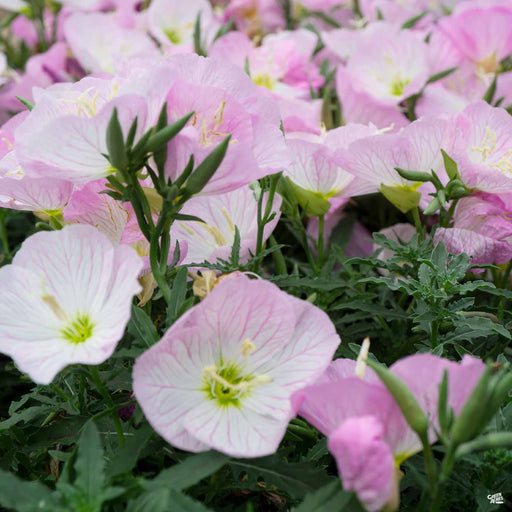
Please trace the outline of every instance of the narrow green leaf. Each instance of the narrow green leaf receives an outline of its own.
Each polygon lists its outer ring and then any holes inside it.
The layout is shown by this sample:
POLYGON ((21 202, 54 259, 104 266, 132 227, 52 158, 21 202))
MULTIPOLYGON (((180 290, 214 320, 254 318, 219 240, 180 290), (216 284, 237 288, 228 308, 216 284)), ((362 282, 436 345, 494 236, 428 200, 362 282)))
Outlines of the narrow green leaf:
POLYGON ((24 106, 26 106, 29 111, 32 111, 35 105, 31 102, 19 96, 16 96, 16 99, 21 102, 24 106))
POLYGON ((185 267, 181 267, 178 272, 174 280, 171 291, 170 301, 167 310, 167 325, 171 325, 177 319, 180 307, 185 300, 187 291, 187 285, 188 269, 185 267))
POLYGON ((168 142, 174 138, 184 127, 190 119, 194 114, 194 112, 192 112, 180 118, 176 121, 170 125, 158 131, 153 135, 149 137, 145 146, 145 151, 150 152, 154 152, 158 150, 163 146, 168 144, 168 142))
POLYGON ((455 161, 443 150, 445 149, 441 149, 441 151, 446 172, 447 172, 448 176, 451 180, 458 179, 460 178, 457 165, 455 161))
POLYGON ((127 157, 124 142, 122 129, 119 121, 117 108, 114 108, 112 115, 107 128, 106 141, 110 162, 113 167, 120 170, 126 170, 127 164, 127 157))
POLYGON ((188 179, 184 191, 184 196, 189 197, 200 192, 205 186, 214 174, 222 162, 229 146, 231 135, 228 135, 203 161, 195 170, 188 179))
POLYGON ((136 339, 140 341, 142 345, 149 347, 159 341, 160 337, 156 328, 151 319, 144 310, 132 304, 132 312, 130 321, 128 325, 128 332, 133 335, 136 339))
POLYGON ((478 425, 476 424, 475 419, 479 418, 487 407, 488 386, 491 376, 491 371, 488 366, 461 410, 459 414, 455 419, 450 432, 451 439, 456 445, 471 440, 477 432, 478 425))
POLYGON ((492 105, 493 100, 496 92, 498 75, 496 73, 493 80, 486 91, 482 99, 488 103, 492 105))
POLYGON ((418 21, 420 21, 427 13, 428 15, 428 11, 423 11, 417 15, 407 20, 402 24, 401 28, 404 29, 410 29, 414 27, 418 21))
POLYGON ((444 70, 431 76, 427 81, 426 83, 429 84, 436 82, 448 76, 458 69, 456 68, 458 67, 453 67, 444 70))

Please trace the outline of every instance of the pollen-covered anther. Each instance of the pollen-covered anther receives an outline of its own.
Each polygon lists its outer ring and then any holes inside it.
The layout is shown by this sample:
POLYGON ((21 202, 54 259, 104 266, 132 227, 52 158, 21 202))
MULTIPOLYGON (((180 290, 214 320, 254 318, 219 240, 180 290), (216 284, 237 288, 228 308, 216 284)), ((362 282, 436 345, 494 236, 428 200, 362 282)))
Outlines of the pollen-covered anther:
POLYGON ((254 351, 256 347, 253 341, 248 338, 246 338, 241 342, 242 350, 242 354, 244 358, 247 358, 254 351))
POLYGON ((485 135, 483 140, 480 146, 475 146, 470 148, 471 151, 481 152, 483 161, 486 161, 490 154, 492 154, 496 147, 496 138, 497 136, 495 131, 491 130, 488 125, 485 130, 485 135))

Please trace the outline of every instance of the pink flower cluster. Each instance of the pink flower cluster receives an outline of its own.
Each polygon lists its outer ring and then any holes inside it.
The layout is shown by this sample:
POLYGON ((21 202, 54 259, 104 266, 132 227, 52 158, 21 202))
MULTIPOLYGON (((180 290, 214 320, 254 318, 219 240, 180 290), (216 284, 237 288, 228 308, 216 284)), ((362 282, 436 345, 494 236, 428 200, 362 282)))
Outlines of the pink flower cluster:
MULTIPOLYGON (((509 263, 512 256, 512 0, 411 0, 359 0, 359 14, 344 0, 291 0, 289 15, 276 0, 151 0, 59 0, 60 7, 43 13, 44 31, 36 31, 24 0, 0 0, 0 8, 20 13, 11 26, 13 40, 32 51, 22 71, 0 52, 0 207, 32 212, 56 231, 36 233, 25 242, 10 264, 0 268, 0 349, 37 383, 48 384, 67 364, 99 364, 111 356, 129 320, 134 294, 147 301, 144 276, 151 276, 150 245, 138 223, 134 206, 117 198, 110 180, 116 173, 108 156, 107 132, 115 111, 125 137, 132 126, 135 145, 157 124, 164 105, 169 124, 193 112, 183 129, 166 145, 165 180, 175 184, 191 160, 198 166, 230 134, 227 153, 205 188, 189 199, 166 234, 181 248, 179 263, 198 269, 229 259, 235 239, 240 238, 239 262, 244 265, 271 236, 286 205, 286 189, 263 193, 256 181, 278 174, 302 208, 311 234, 328 237, 353 198, 380 193, 402 212, 427 213, 436 189, 432 181, 413 179, 433 172, 441 187, 455 180, 447 159, 452 159, 462 197, 446 205, 454 217, 433 234, 434 243, 443 242, 452 254, 466 252, 476 265, 509 263), (259 233, 262 203, 269 221, 259 233)), ((152 427, 173 446, 195 452, 213 449, 238 457, 255 457, 275 453, 291 418, 299 414, 326 435, 345 488, 353 490, 369 511, 378 510, 394 500, 400 463, 422 448, 417 436, 408 425, 390 393, 372 372, 356 376, 353 360, 331 360, 341 340, 328 316, 310 302, 290 296, 268 281, 231 274, 169 328, 160 341, 137 359, 134 369, 134 393, 152 427)), ((429 355, 415 355, 395 363, 390 369, 407 384, 431 421, 430 441, 436 441, 437 387, 446 369, 449 376, 449 405, 458 413, 483 370, 483 362, 465 358, 460 364, 429 355)), ((358 255, 373 252, 364 226, 357 224, 346 254, 358 255)), ((135 179, 156 213, 160 211, 153 182, 141 170, 135 179)), ((410 239, 415 228, 403 223, 383 231, 396 239, 410 239)))

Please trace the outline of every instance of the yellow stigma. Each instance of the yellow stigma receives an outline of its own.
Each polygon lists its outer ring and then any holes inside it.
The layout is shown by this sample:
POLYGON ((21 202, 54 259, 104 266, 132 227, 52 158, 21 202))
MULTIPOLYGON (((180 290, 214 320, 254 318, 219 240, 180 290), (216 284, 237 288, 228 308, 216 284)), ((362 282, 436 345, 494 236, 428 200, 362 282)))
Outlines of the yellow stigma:
POLYGON ((94 325, 88 315, 84 314, 78 314, 75 319, 68 323, 61 331, 63 338, 70 343, 77 345, 85 342, 93 336, 94 325))
POLYGON ((261 87, 267 88, 269 90, 274 90, 275 86, 275 80, 268 74, 261 74, 253 77, 253 82, 257 85, 261 87))
MULTIPOLYGON (((203 390, 209 399, 216 401, 219 406, 226 407, 231 406, 240 407, 242 398, 248 395, 254 387, 274 381, 273 377, 266 374, 257 375, 247 374, 244 375, 242 368, 232 362, 219 365, 211 365, 204 367, 203 371, 204 383, 203 390)), ((246 340, 251 344, 250 340, 246 340)))

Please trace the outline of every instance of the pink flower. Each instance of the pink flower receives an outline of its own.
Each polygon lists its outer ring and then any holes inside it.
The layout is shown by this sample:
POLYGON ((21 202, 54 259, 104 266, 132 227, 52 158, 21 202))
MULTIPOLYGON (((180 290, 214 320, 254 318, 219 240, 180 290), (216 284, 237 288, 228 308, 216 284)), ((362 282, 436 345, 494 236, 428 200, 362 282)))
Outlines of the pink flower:
POLYGON ((245 32, 248 36, 253 36, 259 33, 265 33, 274 31, 277 29, 283 29, 286 23, 283 8, 274 0, 230 0, 225 12, 225 16, 226 20, 230 18, 234 19, 239 29, 245 32))
POLYGON ((174 120, 192 111, 196 113, 183 131, 170 142, 166 170, 170 179, 175 180, 186 166, 191 155, 195 156, 195 165, 199 164, 228 134, 232 134, 230 146, 221 165, 203 190, 201 194, 214 194, 233 190, 262 177, 282 170, 289 164, 289 156, 280 127, 279 113, 274 102, 262 94, 259 89, 240 68, 224 61, 190 54, 172 57, 162 71, 168 70, 170 88, 167 96, 169 120, 174 120))
POLYGON ((381 134, 359 139, 351 143, 347 149, 341 149, 338 155, 345 169, 361 180, 373 184, 373 191, 379 190, 400 208, 400 198, 396 203, 389 195, 389 186, 399 196, 401 191, 413 194, 417 192, 419 202, 423 208, 430 202, 431 198, 428 194, 433 191, 432 185, 428 183, 413 182, 401 177, 395 169, 396 167, 406 170, 429 172, 433 170, 439 175, 442 180, 447 180, 442 159, 441 148, 450 154, 451 148, 451 135, 452 123, 448 120, 430 117, 418 120, 412 123, 401 131, 393 134, 381 134))
POLYGON ((341 199, 347 199, 352 196, 373 192, 373 187, 369 182, 362 180, 356 180, 355 175, 347 171, 343 159, 340 163, 337 157, 337 152, 347 148, 353 141, 367 137, 377 132, 375 127, 355 124, 350 124, 327 132, 322 136, 313 136, 309 134, 293 133, 288 139, 287 144, 293 155, 293 163, 286 169, 285 174, 296 185, 320 198, 327 200, 332 198, 341 199))
POLYGON ((353 83, 354 89, 365 93, 372 97, 376 103, 388 106, 395 106, 406 98, 421 91, 431 73, 428 57, 428 45, 423 42, 418 34, 408 30, 400 30, 395 26, 382 23, 368 34, 349 58, 346 68, 347 75, 353 83))
POLYGON ((512 192, 512 118, 503 108, 494 108, 483 101, 478 101, 468 106, 456 117, 454 147, 452 156, 457 163, 461 177, 467 187, 491 193, 505 193, 512 192))
POLYGON ((336 91, 342 107, 343 117, 347 123, 358 123, 365 124, 372 123, 379 128, 387 128, 397 130, 409 124, 408 120, 399 108, 396 106, 383 105, 368 93, 363 91, 354 84, 350 75, 345 68, 339 66, 336 76, 336 91))
POLYGON ((158 72, 149 71, 129 79, 117 78, 107 79, 87 77, 73 84, 56 84, 44 90, 36 89, 34 92, 36 105, 16 131, 15 136, 16 154, 26 174, 35 177, 48 176, 65 179, 78 183, 94 180, 106 176, 112 172, 111 164, 103 155, 108 153, 106 142, 107 128, 114 108, 118 107, 120 123, 126 136, 135 116, 139 117, 136 140, 150 127, 155 123, 170 85, 162 82, 158 72))
POLYGON ((469 8, 444 18, 439 21, 438 27, 452 43, 465 59, 469 59, 480 74, 493 74, 497 69, 499 62, 512 53, 512 35, 509 29, 512 22, 512 6, 492 6, 488 8, 469 8))
MULTIPOLYGON (((391 501, 396 503, 398 490, 396 470, 404 460, 421 450, 422 446, 417 434, 409 427, 393 398, 373 372, 368 372, 361 378, 355 376, 356 361, 339 359, 331 363, 327 371, 313 386, 309 386, 295 393, 292 400, 301 415, 328 437, 328 445, 336 460, 344 488, 355 492, 367 510, 376 512, 391 501)), ((437 422, 438 402, 438 386, 442 379, 444 370, 448 371, 448 406, 453 407, 455 414, 459 412, 486 367, 481 361, 473 358, 466 358, 459 364, 428 354, 417 354, 405 358, 392 365, 390 370, 405 382, 430 420, 432 427, 439 428, 437 422)), ((430 428, 430 441, 435 442, 435 430, 430 428)))
POLYGON ((295 31, 285 31, 265 37, 260 47, 254 47, 248 37, 243 34, 235 32, 229 33, 215 42, 209 52, 209 56, 230 61, 236 64, 243 69, 247 63, 251 78, 258 85, 270 91, 273 95, 291 98, 310 99, 310 89, 317 91, 323 85, 324 79, 320 74, 315 64, 311 62, 318 38, 310 31, 303 28, 295 31))
POLYGON ((24 112, 15 116, 0 128, 0 206, 6 208, 31 211, 52 216, 61 214, 62 210, 68 201, 73 189, 73 184, 64 180, 49 178, 43 179, 27 177, 18 162, 14 148, 14 130, 26 117, 28 113, 24 112))
MULTIPOLYGON (((181 213, 198 217, 205 222, 187 221, 176 221, 171 229, 171 237, 181 243, 186 242, 188 249, 187 257, 181 262, 185 264, 206 262, 214 263, 219 259, 229 260, 235 235, 235 228, 238 228, 240 236, 240 260, 242 264, 249 260, 250 252, 255 253, 258 229, 257 220, 257 207, 258 203, 253 191, 247 186, 225 194, 192 198, 185 205, 181 213)), ((268 239, 280 218, 280 209, 281 200, 280 196, 275 196, 272 211, 276 214, 273 220, 265 226, 263 240, 268 239)), ((262 206, 266 205, 265 198, 262 206)))
POLYGON ((67 47, 64 43, 56 43, 47 51, 43 53, 34 55, 30 57, 26 64, 24 73, 15 73, 0 91, 0 111, 17 112, 25 109, 21 102, 15 97, 18 96, 27 100, 33 102, 33 89, 38 87, 45 88, 57 82, 64 82, 70 80, 70 74, 68 70, 67 47))
POLYGON ((93 73, 105 73, 114 74, 125 63, 131 59, 153 59, 158 57, 160 53, 150 37, 138 30, 123 27, 116 18, 115 13, 83 13, 77 12, 68 17, 64 24, 64 31, 65 37, 74 55, 86 70, 93 73))
POLYGON ((105 236, 91 226, 69 226, 59 231, 37 233, 26 240, 10 265, 0 268, 0 280, 3 292, 0 298, 0 351, 12 357, 20 370, 27 373, 36 383, 49 384, 60 370, 71 363, 100 364, 110 356, 123 333, 130 316, 132 297, 141 290, 137 279, 141 266, 140 259, 133 250, 126 247, 115 248, 105 236))
POLYGON ((460 200, 455 210, 453 228, 438 228, 435 233, 434 242, 441 242, 447 247, 448 251, 454 254, 465 253, 471 256, 473 264, 497 264, 508 263, 512 258, 512 194, 503 194, 497 195, 479 193, 460 200))
POLYGON ((269 282, 250 279, 242 275, 221 281, 202 302, 190 310, 167 331, 162 340, 137 359, 133 374, 135 395, 151 425, 163 438, 176 447, 195 452, 215 449, 236 457, 255 457, 274 453, 293 414, 290 398, 293 392, 312 382, 324 371, 340 341, 332 324, 325 313, 311 304, 288 295, 269 282))
POLYGON ((219 27, 219 23, 214 19, 212 7, 207 0, 192 0, 185 2, 181 0, 153 0, 147 11, 149 32, 165 47, 176 47, 183 51, 194 52, 194 33, 197 17, 201 16, 201 34, 204 40, 200 42, 207 45, 214 36, 219 27))

